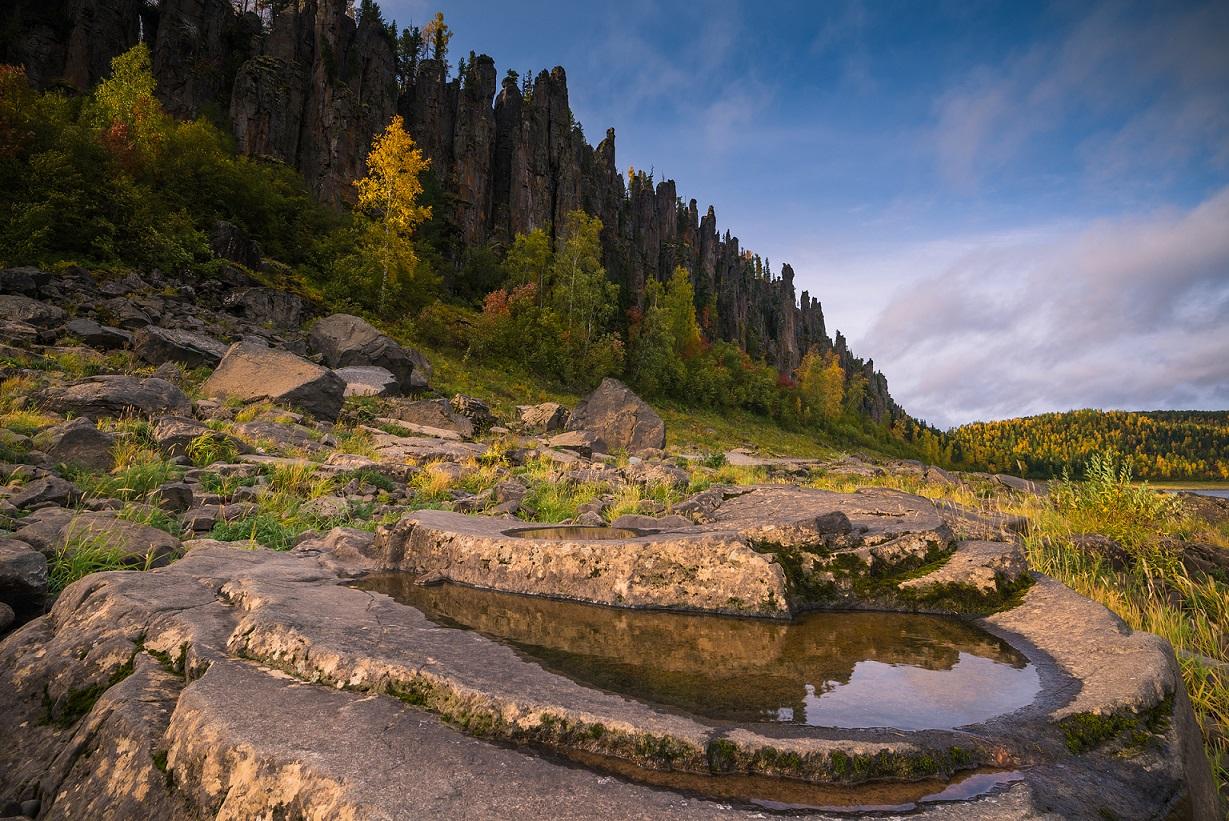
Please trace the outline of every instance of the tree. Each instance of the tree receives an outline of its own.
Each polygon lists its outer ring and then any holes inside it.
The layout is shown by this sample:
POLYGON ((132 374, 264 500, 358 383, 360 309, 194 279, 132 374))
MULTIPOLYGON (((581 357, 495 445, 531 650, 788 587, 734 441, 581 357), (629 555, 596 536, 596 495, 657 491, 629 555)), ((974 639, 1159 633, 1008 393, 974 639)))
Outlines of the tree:
POLYGON ((690 359, 698 353, 702 344, 702 337, 696 314, 694 290, 688 271, 679 265, 674 271, 663 292, 661 300, 661 306, 674 354, 680 359, 690 359))
POLYGON ((414 229, 431 215, 431 207, 419 205, 417 201, 423 190, 420 175, 430 165, 405 130, 403 118, 399 115, 393 117, 386 129, 376 137, 367 158, 367 175, 353 183, 358 191, 358 208, 371 222, 363 238, 364 244, 373 251, 380 264, 381 272, 378 303, 382 311, 387 305, 389 287, 413 272, 418 262, 411 240, 414 229))
POLYGON ((397 73, 399 89, 403 94, 407 91, 416 73, 418 64, 423 55, 425 44, 422 30, 414 25, 403 29, 397 43, 397 73))
POLYGON ((830 351, 822 356, 814 347, 803 358, 795 373, 804 418, 830 421, 839 418, 843 407, 845 375, 836 354, 830 351))
POLYGON ((452 32, 445 22, 443 12, 437 12, 433 18, 423 28, 422 33, 424 42, 431 48, 432 58, 438 61, 444 66, 445 74, 447 73, 447 66, 446 59, 448 46, 452 36, 452 32))
POLYGON ((111 60, 112 74, 97 87, 93 95, 98 125, 105 130, 104 138, 113 144, 124 144, 135 148, 148 156, 160 141, 168 127, 166 116, 154 95, 155 85, 150 54, 147 43, 141 42, 111 60))
POLYGON ((505 257, 503 264, 509 286, 514 287, 531 283, 535 285, 538 303, 541 304, 543 295, 547 286, 546 277, 551 265, 552 256, 549 239, 543 230, 538 227, 527 234, 517 234, 505 257))
POLYGON ((577 209, 566 216, 564 230, 558 240, 549 282, 553 306, 563 319, 567 328, 582 344, 586 346, 607 329, 618 301, 618 286, 609 281, 601 261, 600 234, 602 226, 601 220, 577 209))

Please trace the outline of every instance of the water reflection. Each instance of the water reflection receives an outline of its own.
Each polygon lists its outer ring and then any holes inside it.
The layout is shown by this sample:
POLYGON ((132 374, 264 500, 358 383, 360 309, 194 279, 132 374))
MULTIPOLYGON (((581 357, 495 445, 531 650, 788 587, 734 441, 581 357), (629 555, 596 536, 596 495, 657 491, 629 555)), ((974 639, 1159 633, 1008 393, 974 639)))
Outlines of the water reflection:
POLYGON ((386 593, 444 625, 472 630, 510 645, 547 668, 585 684, 714 719, 744 722, 777 722, 846 728, 949 729, 989 719, 1030 704, 1040 687, 1037 672, 1020 653, 996 637, 954 618, 888 613, 816 613, 788 622, 611 608, 446 585, 419 587, 408 574, 394 573, 368 577, 359 586, 386 593))

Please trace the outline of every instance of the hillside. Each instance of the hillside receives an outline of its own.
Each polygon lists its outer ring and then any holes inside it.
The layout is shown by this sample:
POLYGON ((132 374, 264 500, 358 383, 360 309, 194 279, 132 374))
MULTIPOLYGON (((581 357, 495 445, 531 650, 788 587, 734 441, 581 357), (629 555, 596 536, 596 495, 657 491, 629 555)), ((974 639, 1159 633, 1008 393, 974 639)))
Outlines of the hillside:
POLYGON ((794 289, 794 271, 787 263, 774 272, 765 258, 742 247, 737 237, 719 228, 715 211, 679 195, 673 180, 657 180, 642 171, 619 171, 613 127, 594 148, 571 113, 566 74, 562 66, 521 78, 511 70, 499 81, 494 59, 486 55, 449 55, 447 24, 397 31, 373 1, 362 2, 352 18, 347 0, 319 0, 298 4, 257 4, 260 14, 223 0, 151 6, 116 0, 65 6, 20 0, 7 5, 0 23, 0 62, 22 65, 35 88, 87 91, 110 74, 109 62, 144 38, 150 49, 157 97, 168 112, 181 119, 205 115, 231 136, 240 155, 276 161, 300 171, 311 194, 330 205, 353 201, 352 181, 362 175, 371 140, 397 113, 429 162, 427 195, 435 213, 423 233, 424 254, 447 295, 475 305, 501 282, 495 267, 516 237, 540 230, 554 243, 565 233, 568 215, 580 210, 600 220, 600 259, 608 277, 619 286, 613 323, 626 330, 646 308, 651 282, 666 283, 680 265, 690 279, 697 316, 708 342, 730 344, 789 378, 809 350, 835 354, 849 378, 862 381, 859 413, 886 425, 905 417, 872 362, 853 355, 840 334, 830 335, 817 297, 794 289))
POLYGON ((1115 454, 1125 461, 1139 478, 1177 480, 1229 480, 1229 411, 1169 411, 1137 412, 1084 410, 964 425, 947 434, 955 463, 1042 478, 1056 477, 1066 471, 1076 476, 1095 454, 1115 454))

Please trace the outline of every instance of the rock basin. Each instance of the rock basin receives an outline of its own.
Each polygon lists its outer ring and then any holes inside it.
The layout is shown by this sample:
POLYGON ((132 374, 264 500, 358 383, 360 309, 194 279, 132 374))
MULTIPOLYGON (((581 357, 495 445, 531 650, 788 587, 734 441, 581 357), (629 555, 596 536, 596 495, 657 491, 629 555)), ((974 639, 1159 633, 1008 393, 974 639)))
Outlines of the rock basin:
MULTIPOLYGON (((491 536, 501 553, 466 548, 469 538, 418 511, 374 539, 327 537, 282 554, 215 543, 193 544, 184 559, 154 571, 96 573, 66 588, 50 614, 29 623, 0 642, 0 800, 39 799, 54 817, 315 818, 491 817, 748 818, 770 806, 795 806, 803 816, 826 817, 827 808, 916 807, 920 818, 1213 818, 1216 810, 1208 766, 1172 651, 1163 639, 1132 631, 1107 610, 1041 575, 1001 592, 997 584, 1012 571, 1010 546, 953 542, 922 500, 875 495, 818 495, 783 488, 737 497, 766 516, 719 515, 684 534, 692 546, 725 543, 730 563, 714 550, 703 557, 714 574, 739 561, 776 569, 789 602, 771 619, 737 623, 788 629, 789 607, 852 598, 882 607, 969 601, 966 588, 982 585, 994 606, 971 618, 984 659, 1024 660, 1036 671, 1038 690, 1026 707, 1003 706, 966 724, 922 729, 820 726, 800 721, 747 721, 701 715, 657 695, 630 694, 509 644, 521 627, 495 638, 428 618, 424 611, 353 584, 376 572, 428 569, 453 580, 489 558, 493 580, 551 591, 551 560, 541 541, 491 536), (854 559, 868 571, 820 581, 854 559)), ((649 588, 643 607, 689 610, 723 592, 714 575, 697 572, 692 587, 684 576, 649 588)), ((646 538, 550 543, 553 550, 632 556, 632 574, 620 576, 632 597, 643 578, 646 538)), ((749 640, 700 648, 752 672, 763 657, 749 640)), ((616 589, 608 583, 559 592, 564 599, 616 589)), ((453 620, 480 618, 462 606, 453 620)), ((470 516, 480 536, 489 523, 470 516)), ((566 563, 557 578, 574 579, 566 563)))
POLYGON ((790 622, 709 615, 622 609, 473 589, 450 584, 421 586, 405 573, 375 574, 357 584, 361 589, 384 593, 419 610, 438 625, 474 631, 519 650, 523 657, 580 683, 631 697, 643 702, 729 723, 763 723, 851 729, 950 730, 995 718, 1030 705, 1040 690, 1038 669, 1006 641, 954 617, 878 612, 814 612, 790 622))

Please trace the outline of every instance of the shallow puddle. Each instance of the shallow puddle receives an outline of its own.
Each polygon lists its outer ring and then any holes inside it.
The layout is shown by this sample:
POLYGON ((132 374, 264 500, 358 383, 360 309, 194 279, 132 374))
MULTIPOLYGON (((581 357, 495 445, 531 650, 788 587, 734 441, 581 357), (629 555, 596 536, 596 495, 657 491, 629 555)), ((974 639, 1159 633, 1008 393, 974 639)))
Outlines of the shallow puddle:
POLYGON ((1031 704, 1039 689, 1038 672, 1025 657, 1002 640, 956 618, 893 613, 829 612, 809 614, 791 622, 614 608, 474 589, 457 585, 417 586, 410 574, 390 573, 365 578, 357 586, 386 594, 421 611, 438 624, 475 631, 509 645, 546 668, 584 684, 719 721, 746 723, 764 722, 842 728, 951 729, 988 720, 1031 704))

